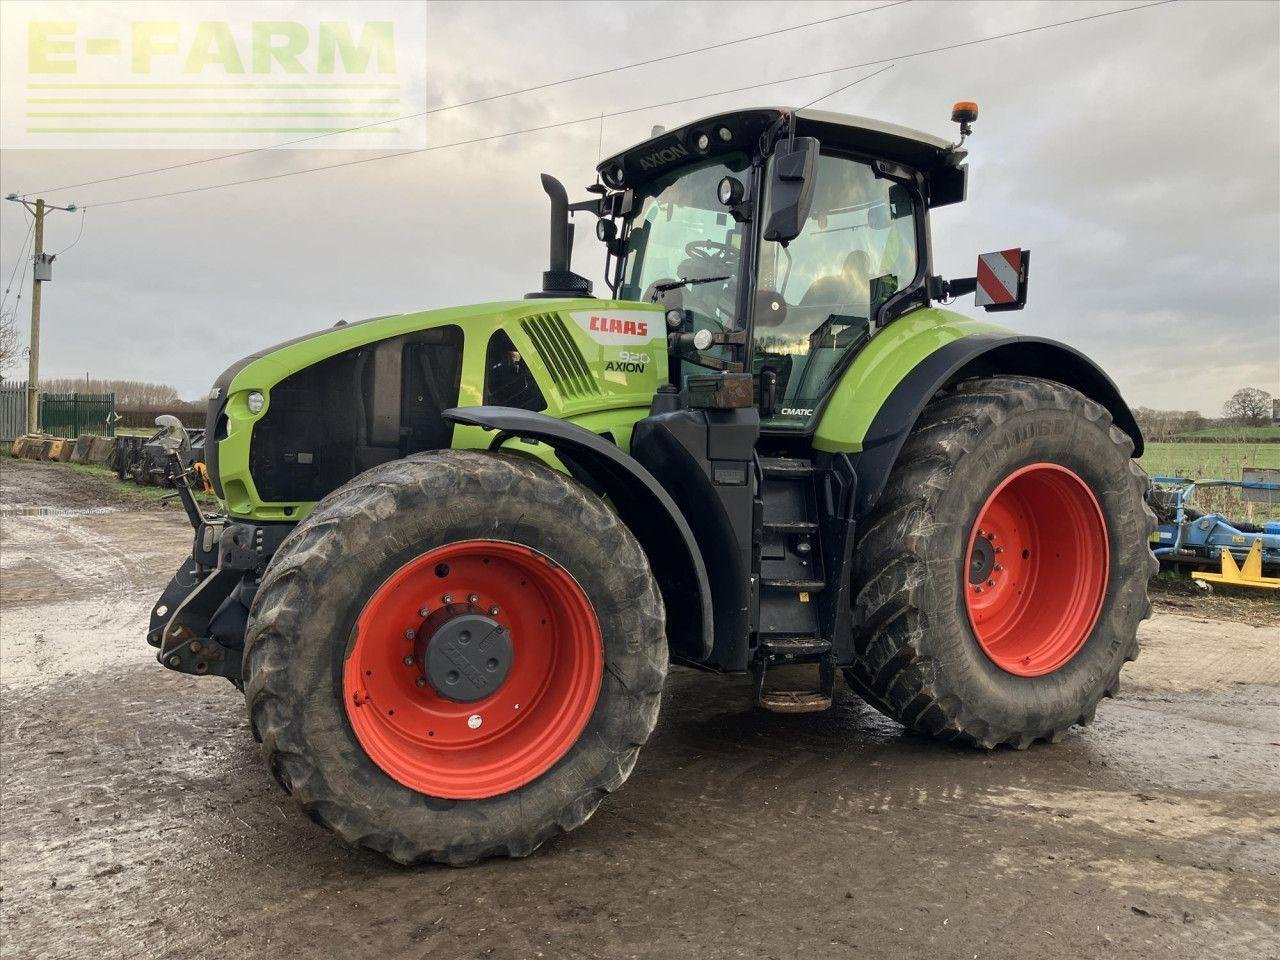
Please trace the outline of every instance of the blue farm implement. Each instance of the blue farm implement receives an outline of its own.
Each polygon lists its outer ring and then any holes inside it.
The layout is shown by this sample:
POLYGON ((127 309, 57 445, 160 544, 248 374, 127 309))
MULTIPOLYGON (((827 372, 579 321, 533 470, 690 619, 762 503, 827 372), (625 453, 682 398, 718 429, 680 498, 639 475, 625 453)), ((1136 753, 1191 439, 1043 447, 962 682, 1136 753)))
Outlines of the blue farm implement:
POLYGON ((1205 575, 1217 581, 1249 586, 1272 586, 1265 580, 1272 580, 1280 570, 1280 519, 1256 524, 1232 520, 1219 513, 1202 513, 1189 505, 1194 493, 1199 488, 1221 487, 1280 493, 1280 484, 1252 481, 1206 480, 1155 476, 1151 500, 1160 523, 1151 537, 1153 552, 1163 565, 1178 568, 1190 568, 1194 571, 1220 567, 1221 575, 1205 575))

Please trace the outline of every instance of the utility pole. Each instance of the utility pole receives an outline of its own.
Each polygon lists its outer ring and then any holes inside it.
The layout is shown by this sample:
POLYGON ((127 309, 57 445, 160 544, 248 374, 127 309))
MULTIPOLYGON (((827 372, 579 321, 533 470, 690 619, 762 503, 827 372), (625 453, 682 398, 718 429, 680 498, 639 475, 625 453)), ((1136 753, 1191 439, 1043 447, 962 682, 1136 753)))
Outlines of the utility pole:
POLYGON ((31 304, 31 320, 29 346, 29 366, 27 396, 27 431, 35 433, 38 429, 38 412, 39 340, 42 283, 51 279, 51 264, 56 255, 45 255, 44 250, 44 220, 47 209, 74 212, 77 208, 75 204, 64 207, 49 204, 42 198, 37 198, 33 203, 12 193, 4 199, 22 203, 34 216, 33 274, 31 304))
MULTIPOLYGON (((38 415, 39 336, 42 286, 43 282, 38 271, 33 269, 29 350, 29 360, 27 402, 27 416, 28 432, 35 432, 39 430, 38 415)), ((45 203, 44 199, 37 199, 35 204, 34 243, 33 265, 38 265, 42 263, 43 254, 45 203)))

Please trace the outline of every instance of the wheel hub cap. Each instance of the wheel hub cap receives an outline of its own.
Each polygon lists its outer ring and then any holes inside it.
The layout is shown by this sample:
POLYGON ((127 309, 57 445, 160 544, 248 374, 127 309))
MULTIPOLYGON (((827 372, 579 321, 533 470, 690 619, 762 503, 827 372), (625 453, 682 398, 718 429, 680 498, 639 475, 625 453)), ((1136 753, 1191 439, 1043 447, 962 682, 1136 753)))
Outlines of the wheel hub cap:
POLYGON ((566 569, 531 547, 503 541, 467 540, 432 549, 394 571, 364 603, 343 668, 342 686, 347 719, 364 753, 389 777, 423 794, 450 799, 478 799, 510 792, 541 776, 566 754, 583 732, 595 709, 604 671, 603 637, 592 605, 580 584, 566 569))
POLYGON ((427 618, 418 632, 415 658, 432 690, 450 701, 468 703, 484 699, 497 692, 507 678, 512 662, 512 642, 509 632, 501 623, 470 608, 450 606, 427 618))

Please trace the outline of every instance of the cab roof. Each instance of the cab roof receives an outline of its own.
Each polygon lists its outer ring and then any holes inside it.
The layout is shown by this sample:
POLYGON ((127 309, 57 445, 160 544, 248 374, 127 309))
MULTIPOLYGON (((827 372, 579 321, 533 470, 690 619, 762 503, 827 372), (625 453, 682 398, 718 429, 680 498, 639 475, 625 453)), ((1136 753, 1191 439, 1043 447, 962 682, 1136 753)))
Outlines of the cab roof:
POLYGON ((710 132, 712 141, 710 152, 750 149, 758 137, 788 114, 795 113, 797 135, 817 137, 825 146, 847 149, 913 167, 926 175, 941 166, 952 166, 964 156, 962 151, 953 152, 953 143, 927 133, 879 120, 829 111, 783 107, 760 107, 710 115, 673 130, 661 132, 601 162, 597 168, 607 183, 612 187, 633 186, 658 176, 668 168, 698 155, 695 145, 699 133, 710 132), (724 142, 717 133, 722 127, 730 131, 731 139, 724 142))

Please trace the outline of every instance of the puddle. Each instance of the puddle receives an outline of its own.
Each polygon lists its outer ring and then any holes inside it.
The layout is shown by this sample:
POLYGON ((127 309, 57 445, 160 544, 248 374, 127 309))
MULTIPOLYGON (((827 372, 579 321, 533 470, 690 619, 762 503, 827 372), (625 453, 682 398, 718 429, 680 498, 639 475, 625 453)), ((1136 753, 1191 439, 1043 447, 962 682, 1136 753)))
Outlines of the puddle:
POLYGON ((84 508, 20 505, 0 505, 0 517, 48 517, 53 516, 60 517, 94 515, 106 514, 115 512, 119 509, 115 507, 102 507, 84 508))

